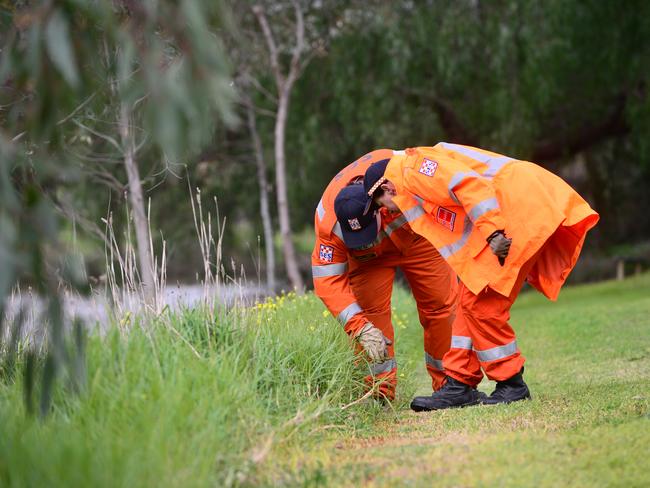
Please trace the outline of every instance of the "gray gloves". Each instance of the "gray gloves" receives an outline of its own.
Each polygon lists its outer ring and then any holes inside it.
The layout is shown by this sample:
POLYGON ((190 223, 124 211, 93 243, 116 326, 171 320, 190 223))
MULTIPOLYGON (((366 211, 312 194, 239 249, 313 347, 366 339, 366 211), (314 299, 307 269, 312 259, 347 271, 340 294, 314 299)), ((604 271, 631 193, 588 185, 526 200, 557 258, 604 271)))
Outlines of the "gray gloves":
POLYGON ((382 332, 371 323, 368 322, 354 336, 367 354, 371 362, 382 362, 389 358, 387 346, 393 343, 392 341, 385 337, 382 332))
POLYGON ((505 237, 505 233, 502 229, 498 231, 496 231, 489 236, 487 240, 493 254, 499 258, 499 262, 503 265, 508 254, 513 239, 505 237))

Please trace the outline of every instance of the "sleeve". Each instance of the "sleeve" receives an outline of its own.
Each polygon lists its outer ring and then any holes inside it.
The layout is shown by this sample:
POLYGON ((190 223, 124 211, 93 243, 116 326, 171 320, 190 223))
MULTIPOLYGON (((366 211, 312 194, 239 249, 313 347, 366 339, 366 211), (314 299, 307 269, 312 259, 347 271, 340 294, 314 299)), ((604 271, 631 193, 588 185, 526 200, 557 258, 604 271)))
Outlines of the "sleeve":
POLYGON ((435 161, 425 157, 416 163, 414 170, 409 172, 409 178, 405 180, 407 190, 437 205, 461 205, 472 222, 486 239, 496 230, 504 230, 506 225, 491 181, 484 178, 465 164, 449 157, 439 158, 435 161))
POLYGON ((312 271, 315 294, 321 299, 330 312, 344 327, 345 332, 351 336, 361 329, 367 321, 358 303, 350 285, 348 269, 348 256, 346 247, 338 237, 333 235, 328 237, 317 235, 314 249, 312 255, 312 271))

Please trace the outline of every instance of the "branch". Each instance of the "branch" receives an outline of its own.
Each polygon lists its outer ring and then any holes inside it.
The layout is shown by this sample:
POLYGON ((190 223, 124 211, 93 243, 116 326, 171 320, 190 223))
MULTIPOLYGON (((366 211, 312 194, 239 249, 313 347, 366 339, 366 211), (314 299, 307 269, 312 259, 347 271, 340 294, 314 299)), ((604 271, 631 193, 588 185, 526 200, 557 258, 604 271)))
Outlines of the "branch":
POLYGON ((87 126, 76 120, 74 120, 74 123, 83 129, 105 140, 115 147, 121 153, 125 152, 124 151, 121 145, 113 138, 105 134, 99 132, 87 126))
POLYGON ((290 68, 290 77, 296 77, 300 68, 300 59, 305 46, 304 31, 304 19, 302 10, 297 0, 291 0, 295 11, 296 19, 296 44, 292 54, 292 58, 290 68))
POLYGON ((284 78, 279 64, 278 51, 273 35, 263 8, 261 5, 253 5, 252 10, 257 18, 265 38, 269 52, 270 58, 270 65, 276 79, 276 83, 279 88, 284 85, 284 78))
POLYGON ((547 162, 558 159, 572 156, 608 138, 626 135, 631 130, 625 118, 625 109, 627 98, 626 94, 621 94, 617 98, 614 108, 605 120, 594 123, 585 124, 579 129, 571 134, 559 133, 556 139, 542 141, 534 147, 531 160, 537 162, 547 162))

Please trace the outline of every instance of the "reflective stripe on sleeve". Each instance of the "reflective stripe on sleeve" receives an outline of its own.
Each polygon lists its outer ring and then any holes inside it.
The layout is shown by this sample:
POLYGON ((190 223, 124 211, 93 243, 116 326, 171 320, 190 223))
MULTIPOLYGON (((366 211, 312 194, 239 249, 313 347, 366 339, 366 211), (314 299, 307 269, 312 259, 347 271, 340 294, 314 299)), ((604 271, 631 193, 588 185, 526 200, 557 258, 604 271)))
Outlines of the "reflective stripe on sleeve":
POLYGON ((496 198, 489 198, 478 203, 471 209, 468 215, 471 221, 474 222, 480 217, 486 213, 490 211, 499 209, 499 205, 496 198))
POLYGON ((479 152, 467 147, 450 143, 442 142, 441 144, 444 148, 452 150, 462 154, 487 165, 488 167, 486 171, 481 176, 490 179, 495 176, 498 171, 504 166, 509 163, 516 160, 506 156, 495 157, 479 152))
POLYGON ((371 374, 376 375, 389 372, 397 367, 396 359, 391 358, 381 363, 374 363, 370 365, 371 374))
POLYGON ((475 350, 479 360, 485 362, 492 361, 505 358, 514 354, 517 352, 517 347, 516 340, 515 340, 505 345, 496 347, 484 350, 475 350))
POLYGON ((393 153, 393 155, 405 155, 405 150, 394 150, 393 153))
POLYGON ((454 192, 453 189, 457 186, 464 180, 470 178, 480 178, 480 174, 474 171, 467 172, 459 172, 454 174, 450 180, 448 187, 448 192, 450 196, 456 203, 460 205, 460 202, 454 192))
POLYGON ((511 162, 516 161, 513 159, 505 156, 497 158, 491 159, 487 162, 488 169, 481 175, 486 178, 491 179, 495 176, 502 167, 511 162))
POLYGON ((318 204, 317 209, 317 213, 320 221, 321 220, 322 221, 324 217, 325 213, 325 209, 323 204, 322 199, 321 199, 318 204))
POLYGON ((423 207, 418 205, 405 211, 398 217, 385 227, 385 231, 386 235, 390 236, 393 232, 407 223, 412 222, 426 213, 423 207))
POLYGON ((451 336, 451 348, 472 350, 472 340, 470 337, 462 336, 451 336))
POLYGON ((355 315, 362 312, 361 307, 356 303, 358 302, 354 302, 346 307, 337 317, 338 320, 344 327, 350 319, 355 315))
POLYGON ((326 265, 312 265, 312 274, 313 278, 318 278, 336 276, 341 275, 346 273, 348 269, 348 262, 342 263, 337 263, 326 265))
POLYGON ((425 360, 426 364, 430 366, 439 371, 443 371, 444 370, 442 360, 433 358, 431 355, 426 352, 425 353, 425 360))
POLYGON ((463 231, 461 237, 457 241, 440 248, 439 252, 443 258, 447 259, 459 251, 466 243, 473 229, 473 225, 469 217, 466 217, 464 221, 463 231))
POLYGON ((343 235, 341 227, 339 222, 337 221, 334 225, 332 231, 332 232, 342 240, 343 240, 343 235))

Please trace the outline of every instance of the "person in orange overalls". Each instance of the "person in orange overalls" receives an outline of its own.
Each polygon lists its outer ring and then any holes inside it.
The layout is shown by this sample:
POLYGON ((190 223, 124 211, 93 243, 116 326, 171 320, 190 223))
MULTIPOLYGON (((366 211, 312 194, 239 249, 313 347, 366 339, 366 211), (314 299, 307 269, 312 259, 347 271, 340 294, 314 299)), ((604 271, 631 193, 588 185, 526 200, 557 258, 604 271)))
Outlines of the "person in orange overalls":
POLYGON ((451 347, 442 360, 447 380, 441 389, 426 397, 416 397, 410 406, 416 411, 433 410, 483 403, 488 404, 507 403, 531 397, 523 376, 524 358, 518 348, 514 331, 508 322, 510 309, 525 281, 552 300, 557 300, 560 289, 577 261, 587 232, 598 223, 599 216, 580 195, 561 179, 538 165, 476 148, 442 142, 432 147, 416 147, 369 167, 363 182, 368 196, 366 213, 377 206, 419 217, 410 220, 410 228, 430 241, 458 275, 461 282, 457 314, 453 324, 451 347), (484 375, 497 382, 495 392, 483 399, 475 388, 484 375))
POLYGON ((449 350, 451 338, 451 325, 455 311, 458 285, 456 276, 446 262, 428 241, 411 230, 409 222, 413 215, 385 209, 357 218, 348 218, 350 213, 362 213, 367 199, 362 182, 364 173, 373 163, 390 159, 394 153, 387 148, 369 153, 350 164, 335 176, 325 190, 315 212, 315 244, 312 256, 312 270, 315 293, 343 326, 346 333, 366 352, 370 362, 371 374, 366 378, 371 386, 375 383, 380 395, 393 400, 395 393, 397 370, 393 347, 394 333, 391 317, 391 295, 396 269, 401 268, 414 296, 424 334, 425 363, 435 391, 441 387, 445 377, 442 365, 442 356, 449 350))

